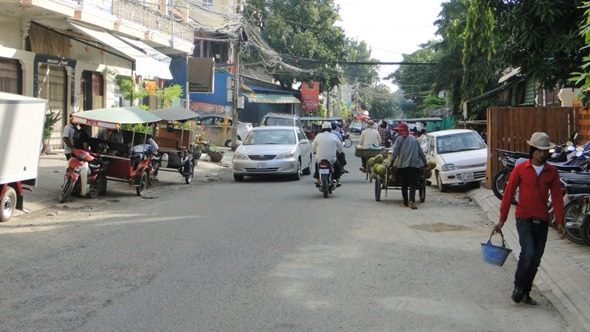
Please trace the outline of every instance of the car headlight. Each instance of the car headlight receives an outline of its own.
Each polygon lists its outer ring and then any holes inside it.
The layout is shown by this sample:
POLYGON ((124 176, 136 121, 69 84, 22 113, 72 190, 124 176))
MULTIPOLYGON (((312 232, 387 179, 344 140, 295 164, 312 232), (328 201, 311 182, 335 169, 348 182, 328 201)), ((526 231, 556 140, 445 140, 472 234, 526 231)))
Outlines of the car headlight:
POLYGON ((236 160, 247 160, 249 159, 247 155, 237 152, 235 153, 234 154, 233 159, 236 160))
POLYGON ((275 157, 275 159, 289 159, 294 157, 295 155, 295 151, 290 151, 288 152, 287 152, 280 154, 275 157))
POLYGON ((456 170, 457 168, 454 164, 448 163, 450 164, 444 164, 441 169, 444 171, 449 171, 456 170))

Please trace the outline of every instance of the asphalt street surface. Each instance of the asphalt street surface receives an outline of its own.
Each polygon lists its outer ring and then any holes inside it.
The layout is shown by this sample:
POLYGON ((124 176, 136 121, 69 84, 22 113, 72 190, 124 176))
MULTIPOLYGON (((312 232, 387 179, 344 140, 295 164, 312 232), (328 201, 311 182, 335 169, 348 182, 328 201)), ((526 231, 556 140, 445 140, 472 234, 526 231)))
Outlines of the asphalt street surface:
POLYGON ((428 187, 426 201, 415 210, 400 207, 401 193, 397 189, 382 193, 382 202, 375 202, 373 184, 367 182, 358 170, 360 163, 349 148, 349 173, 342 178, 343 186, 326 200, 314 186, 310 175, 296 182, 284 178, 256 179, 235 183, 229 172, 222 173, 217 181, 197 181, 189 185, 163 179, 142 199, 126 186, 113 186, 106 197, 93 200, 76 198, 71 202, 17 217, 0 227, 0 331, 568 331, 570 327, 546 299, 536 293, 531 294, 541 303, 536 307, 513 304, 510 298, 516 262, 511 256, 503 268, 483 263, 479 243, 486 241, 492 225, 463 188, 441 194, 433 187, 428 187))

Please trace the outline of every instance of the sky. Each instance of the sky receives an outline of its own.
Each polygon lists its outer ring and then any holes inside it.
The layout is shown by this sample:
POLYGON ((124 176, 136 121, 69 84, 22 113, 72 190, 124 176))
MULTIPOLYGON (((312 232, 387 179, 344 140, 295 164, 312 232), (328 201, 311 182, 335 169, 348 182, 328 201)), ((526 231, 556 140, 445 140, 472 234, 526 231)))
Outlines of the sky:
MULTIPOLYGON (((419 49, 419 45, 434 39, 441 39, 435 35, 436 28, 433 24, 441 10, 441 4, 447 0, 334 0, 340 8, 341 21, 336 24, 343 27, 348 38, 355 38, 360 41, 364 40, 371 50, 371 57, 383 61, 395 62, 404 60, 402 54, 410 54, 419 49)), ((379 73, 382 78, 395 71, 399 66, 388 65, 380 67, 379 73)), ((394 91, 398 89, 389 81, 381 81, 394 91)))

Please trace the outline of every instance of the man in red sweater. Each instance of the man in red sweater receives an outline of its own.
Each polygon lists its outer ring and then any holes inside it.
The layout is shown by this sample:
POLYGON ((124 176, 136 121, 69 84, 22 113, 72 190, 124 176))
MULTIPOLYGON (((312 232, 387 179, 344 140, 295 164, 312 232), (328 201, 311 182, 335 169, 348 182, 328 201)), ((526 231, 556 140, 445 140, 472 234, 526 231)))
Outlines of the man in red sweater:
POLYGON ((507 219, 512 200, 517 188, 519 189, 519 201, 515 212, 516 224, 521 250, 517 267, 512 295, 513 301, 517 303, 522 302, 531 305, 537 305, 536 301, 530 297, 530 291, 542 257, 547 239, 549 220, 547 205, 550 192, 558 230, 562 239, 565 235, 564 224, 564 208, 557 168, 545 163, 549 155, 549 149, 555 146, 550 140, 548 134, 541 132, 535 132, 527 142, 530 147, 530 159, 517 165, 513 170, 506 186, 500 209, 499 222, 493 227, 493 232, 499 232, 507 219))

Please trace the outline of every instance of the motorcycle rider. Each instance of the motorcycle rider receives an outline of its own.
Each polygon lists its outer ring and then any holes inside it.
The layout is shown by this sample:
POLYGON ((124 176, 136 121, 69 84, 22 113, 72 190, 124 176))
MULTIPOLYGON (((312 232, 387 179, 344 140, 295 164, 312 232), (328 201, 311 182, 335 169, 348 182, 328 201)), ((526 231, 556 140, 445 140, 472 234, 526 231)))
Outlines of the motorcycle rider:
POLYGON ((342 173, 342 167, 337 157, 337 153, 344 153, 342 143, 337 136, 331 133, 332 127, 329 122, 324 122, 321 128, 321 132, 315 138, 312 144, 312 151, 316 156, 316 162, 314 176, 313 176, 316 180, 316 186, 319 186, 319 174, 318 167, 319 161, 324 160, 324 159, 330 161, 333 165, 334 171, 333 175, 337 185, 340 186, 340 182, 339 180, 342 173))

